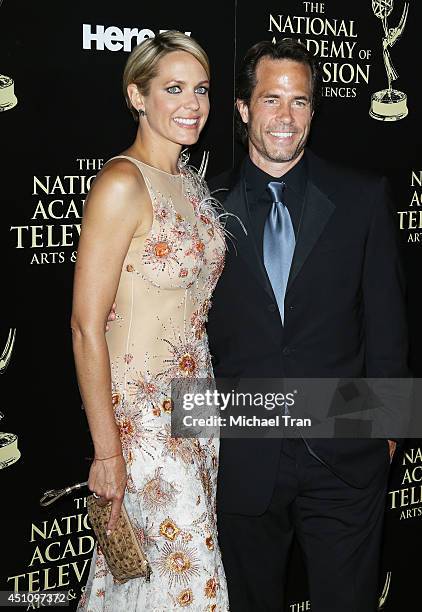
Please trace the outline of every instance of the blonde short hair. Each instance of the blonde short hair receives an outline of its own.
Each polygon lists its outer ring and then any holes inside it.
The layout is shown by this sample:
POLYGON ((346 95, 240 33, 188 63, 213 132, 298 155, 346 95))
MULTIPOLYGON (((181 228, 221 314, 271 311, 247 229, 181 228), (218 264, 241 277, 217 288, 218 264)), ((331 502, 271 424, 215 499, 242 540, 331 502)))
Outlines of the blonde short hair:
POLYGON ((157 65, 160 59, 169 53, 176 51, 184 51, 190 54, 197 59, 206 72, 208 79, 210 78, 210 66, 208 56, 199 44, 192 38, 176 30, 170 30, 159 34, 153 38, 147 39, 135 47, 130 54, 125 67, 123 75, 123 90, 126 103, 136 122, 139 119, 138 112, 132 105, 127 92, 128 85, 134 83, 142 94, 148 95, 151 80, 158 75, 157 65))

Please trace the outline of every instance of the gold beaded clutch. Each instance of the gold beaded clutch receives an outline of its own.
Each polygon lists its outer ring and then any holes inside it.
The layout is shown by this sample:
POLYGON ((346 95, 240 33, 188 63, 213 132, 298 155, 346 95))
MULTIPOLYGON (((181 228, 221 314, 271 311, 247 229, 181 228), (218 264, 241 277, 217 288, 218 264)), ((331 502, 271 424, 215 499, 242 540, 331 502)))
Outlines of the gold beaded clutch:
MULTIPOLYGON (((108 537, 106 532, 111 510, 111 502, 99 503, 93 494, 87 498, 87 507, 89 519, 99 545, 111 572, 116 581, 123 583, 134 578, 144 577, 149 583, 151 571, 150 565, 137 537, 123 503, 116 527, 108 537)), ((80 483, 64 489, 47 491, 40 500, 41 506, 47 506, 72 491, 86 485, 88 483, 80 483)))
POLYGON ((134 578, 143 577, 149 582, 151 569, 145 554, 141 547, 123 503, 115 529, 108 537, 106 533, 111 510, 111 502, 100 504, 91 494, 87 499, 88 516, 99 545, 105 557, 108 566, 115 579, 122 583, 134 578))

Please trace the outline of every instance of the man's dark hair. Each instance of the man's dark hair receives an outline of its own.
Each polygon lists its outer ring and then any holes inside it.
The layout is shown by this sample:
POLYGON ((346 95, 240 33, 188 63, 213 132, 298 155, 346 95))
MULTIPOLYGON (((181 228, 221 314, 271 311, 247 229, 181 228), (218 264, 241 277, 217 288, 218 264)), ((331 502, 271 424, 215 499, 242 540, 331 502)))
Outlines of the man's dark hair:
MULTIPOLYGON (((307 49, 303 44, 294 39, 287 38, 272 44, 272 41, 261 41, 252 46, 247 52, 240 66, 236 79, 235 96, 249 105, 252 94, 256 84, 256 72, 259 61, 263 58, 275 60, 290 60, 304 64, 310 68, 312 82, 311 103, 313 110, 319 98, 320 88, 320 71, 318 61, 307 49)), ((236 107, 235 118, 236 131, 243 144, 247 146, 248 134, 247 127, 243 122, 236 107)))

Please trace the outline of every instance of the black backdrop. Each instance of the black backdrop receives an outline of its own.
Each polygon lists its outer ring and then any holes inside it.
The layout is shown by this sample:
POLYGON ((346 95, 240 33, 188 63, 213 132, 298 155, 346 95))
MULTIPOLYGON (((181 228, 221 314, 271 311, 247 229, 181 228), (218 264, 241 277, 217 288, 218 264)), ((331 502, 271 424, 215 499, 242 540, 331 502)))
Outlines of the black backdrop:
MULTIPOLYGON (((1 416, 0 433, 1 547, 0 590, 69 590, 73 610, 85 582, 93 539, 85 521, 84 492, 48 509, 40 509, 38 500, 43 490, 86 479, 92 448, 76 384, 71 350, 70 321, 72 275, 81 214, 89 177, 94 176, 104 160, 124 149, 134 136, 135 127, 125 106, 120 85, 123 66, 136 39, 127 34, 135 29, 144 37, 172 28, 191 33, 208 51, 213 71, 210 121, 190 160, 199 165, 203 150, 210 150, 208 177, 228 168, 243 153, 233 139, 233 84, 237 62, 250 45, 259 40, 294 36, 325 56, 324 99, 314 119, 310 145, 317 154, 358 167, 379 170, 391 178, 408 282, 408 307, 411 336, 411 363, 415 376, 421 376, 421 327, 418 271, 422 262, 421 183, 422 175, 418 136, 421 132, 422 116, 418 93, 421 58, 418 37, 422 15, 422 4, 411 0, 405 31, 390 53, 400 76, 394 86, 408 95, 409 117, 395 122, 378 122, 369 116, 371 94, 386 87, 386 74, 382 57, 382 23, 373 13, 371 0, 313 2, 264 0, 252 7, 245 1, 200 5, 196 2, 136 4, 123 0, 118 3, 97 0, 64 4, 50 1, 0 0, 0 73, 13 80, 17 106, 5 108, 14 97, 10 81, 0 80, 0 131, 2 221, 0 247, 3 264, 0 328, 1 416), (6 347, 11 329, 16 338, 12 351, 6 347), (84 25, 98 40, 84 40, 84 25)), ((382 581, 388 584, 383 608, 388 612, 420 609, 418 577, 422 506, 422 440, 412 439, 394 460, 386 513, 382 581)), ((300 553, 296 549, 289 584, 289 610, 311 610, 300 553)), ((390 28, 398 25, 405 1, 397 0, 388 20, 390 28)))

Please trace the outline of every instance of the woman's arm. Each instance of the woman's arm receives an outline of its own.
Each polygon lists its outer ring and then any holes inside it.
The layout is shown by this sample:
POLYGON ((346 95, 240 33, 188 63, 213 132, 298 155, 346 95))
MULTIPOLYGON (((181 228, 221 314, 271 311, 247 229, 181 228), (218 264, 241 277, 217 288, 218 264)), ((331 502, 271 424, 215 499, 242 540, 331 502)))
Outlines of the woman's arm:
POLYGON ((108 529, 113 530, 119 515, 126 483, 126 467, 123 459, 118 429, 115 422, 111 399, 111 380, 109 354, 105 338, 106 321, 118 287, 122 266, 132 238, 151 216, 149 198, 142 176, 130 162, 117 160, 108 165, 96 179, 86 202, 75 270, 72 318, 71 323, 74 355, 79 386, 86 413, 95 450, 95 459, 91 467, 88 483, 90 490, 113 503, 108 529))

